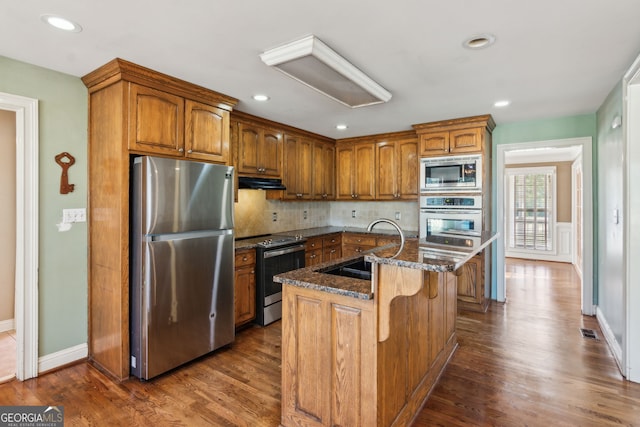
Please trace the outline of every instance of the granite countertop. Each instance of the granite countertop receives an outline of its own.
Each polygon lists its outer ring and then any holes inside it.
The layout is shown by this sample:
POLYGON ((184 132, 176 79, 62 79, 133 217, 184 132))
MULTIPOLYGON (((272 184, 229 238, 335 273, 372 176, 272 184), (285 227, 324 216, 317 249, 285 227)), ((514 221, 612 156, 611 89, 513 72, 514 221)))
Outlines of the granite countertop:
MULTIPOLYGON (((365 261, 382 264, 387 264, 429 271, 444 272, 455 271, 480 251, 497 239, 500 234, 493 232, 483 232, 471 247, 461 248, 457 247, 444 249, 442 244, 434 244, 424 239, 412 238, 407 239, 403 250, 396 255, 399 248, 399 244, 390 244, 363 252, 365 261)), ((274 281, 289 285, 302 287, 363 299, 373 299, 372 281, 322 273, 330 269, 363 258, 363 255, 356 255, 276 275, 274 281)))
MULTIPOLYGON (((382 228, 373 230, 369 233, 366 228, 350 227, 326 226, 324 227, 320 227, 305 229, 294 230, 272 234, 267 236, 246 239, 240 238, 235 241, 235 249, 246 249, 255 248, 257 244, 273 236, 301 236, 304 238, 309 238, 336 233, 350 232, 355 233, 362 233, 380 236, 398 236, 396 229, 386 229, 382 228)), ((418 233, 415 231, 405 231, 405 237, 417 237, 418 233)))

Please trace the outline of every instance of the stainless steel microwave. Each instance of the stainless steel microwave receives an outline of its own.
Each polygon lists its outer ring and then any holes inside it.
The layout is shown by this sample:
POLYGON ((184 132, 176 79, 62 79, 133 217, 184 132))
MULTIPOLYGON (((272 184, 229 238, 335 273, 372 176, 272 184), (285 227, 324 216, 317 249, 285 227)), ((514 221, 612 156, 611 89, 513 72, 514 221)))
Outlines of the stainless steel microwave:
POLYGON ((420 193, 443 192, 482 192, 482 157, 479 153, 473 155, 420 158, 420 193))

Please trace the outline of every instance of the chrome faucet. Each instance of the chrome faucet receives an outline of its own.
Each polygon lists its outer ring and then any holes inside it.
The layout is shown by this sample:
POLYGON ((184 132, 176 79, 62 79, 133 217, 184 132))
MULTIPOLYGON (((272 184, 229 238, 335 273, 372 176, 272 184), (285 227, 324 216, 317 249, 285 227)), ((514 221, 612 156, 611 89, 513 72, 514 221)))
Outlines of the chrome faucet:
POLYGON ((391 220, 385 218, 381 218, 373 221, 367 226, 367 231, 370 232, 376 224, 383 222, 383 223, 387 223, 393 226, 398 232, 400 236, 401 242, 399 250, 390 258, 394 258, 399 255, 402 251, 405 243, 405 237, 402 230, 399 225, 395 222, 391 220))

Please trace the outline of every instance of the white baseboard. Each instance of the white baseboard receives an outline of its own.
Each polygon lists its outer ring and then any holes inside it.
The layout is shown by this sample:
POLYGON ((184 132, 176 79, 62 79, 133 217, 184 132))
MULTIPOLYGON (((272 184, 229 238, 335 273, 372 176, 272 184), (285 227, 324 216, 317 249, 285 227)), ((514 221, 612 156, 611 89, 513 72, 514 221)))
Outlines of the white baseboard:
POLYGON ((40 357, 38 361, 38 372, 40 373, 48 371, 77 361, 87 357, 88 355, 88 345, 85 343, 40 357))
POLYGON ((15 320, 13 319, 10 319, 6 320, 0 321, 0 333, 13 330, 15 329, 15 320))
POLYGON ((604 314, 600 309, 600 307, 596 307, 596 317, 608 345, 612 352, 620 370, 624 375, 622 367, 622 350, 619 343, 616 340, 614 334, 609 325, 604 314))

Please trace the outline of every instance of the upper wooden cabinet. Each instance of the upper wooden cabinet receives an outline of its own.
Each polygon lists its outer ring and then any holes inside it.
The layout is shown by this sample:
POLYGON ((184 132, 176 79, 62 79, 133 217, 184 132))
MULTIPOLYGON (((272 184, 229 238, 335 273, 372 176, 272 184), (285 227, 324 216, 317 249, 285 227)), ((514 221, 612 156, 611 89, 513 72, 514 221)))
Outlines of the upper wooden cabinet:
POLYGON ((423 157, 449 155, 464 153, 480 153, 486 148, 487 140, 490 141, 490 135, 487 139, 487 133, 490 134, 495 127, 495 123, 490 115, 484 115, 457 119, 412 125, 418 135, 420 140, 419 155, 423 157))
POLYGON ((336 145, 336 176, 337 200, 416 200, 418 193, 418 140, 414 132, 408 131, 339 140, 336 145))
POLYGON ((283 198, 290 200, 307 200, 313 197, 312 191, 313 153, 313 142, 306 138, 300 137, 295 135, 285 134, 284 143, 284 168, 283 183, 285 187, 283 198))
POLYGON ((331 142, 319 141, 314 141, 313 146, 313 157, 312 155, 313 167, 312 180, 313 192, 313 200, 333 200, 336 198, 335 187, 335 157, 336 153, 335 144, 331 142))
POLYGON ((253 123, 243 122, 237 122, 238 130, 238 150, 237 169, 239 175, 260 176, 275 178, 282 178, 283 150, 282 131, 253 123))
POLYGON ((238 101, 233 98, 154 71, 120 59, 116 59, 81 78, 89 91, 88 192, 88 233, 89 247, 88 266, 89 320, 88 359, 103 371, 120 380, 128 378, 130 369, 129 309, 129 247, 130 211, 129 207, 130 155, 149 154, 178 158, 193 158, 222 163, 229 163, 229 112, 238 101))
POLYGON ((386 138, 376 143, 376 171, 377 175, 376 186, 376 200, 416 200, 418 196, 418 155, 417 151, 418 141, 414 134, 386 138))
POLYGON ((336 187, 337 189, 336 200, 375 200, 375 146, 370 142, 339 142, 336 146, 336 187))

